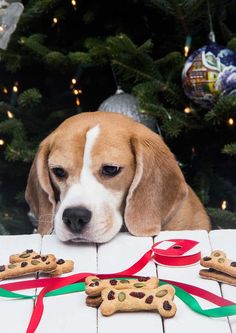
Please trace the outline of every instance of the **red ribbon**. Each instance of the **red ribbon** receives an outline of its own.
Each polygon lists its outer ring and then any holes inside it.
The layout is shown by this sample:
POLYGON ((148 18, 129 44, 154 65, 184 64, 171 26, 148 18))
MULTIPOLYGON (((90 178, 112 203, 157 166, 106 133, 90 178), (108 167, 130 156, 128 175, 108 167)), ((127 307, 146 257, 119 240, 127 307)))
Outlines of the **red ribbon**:
MULTIPOLYGON (((149 250, 133 265, 127 269, 123 271, 116 273, 108 274, 86 273, 80 273, 72 275, 62 278, 52 278, 46 279, 32 280, 2 284, 0 287, 4 288, 10 291, 20 290, 34 288, 43 287, 37 298, 34 310, 32 314, 30 322, 27 329, 27 333, 34 333, 37 328, 42 316, 44 307, 43 302, 43 298, 45 294, 56 289, 61 288, 70 284, 82 281, 88 276, 95 275, 102 279, 105 278, 133 277, 138 272, 147 265, 148 262, 152 259, 153 251, 149 250)), ((234 303, 230 301, 205 290, 194 286, 183 283, 178 282, 169 280, 164 280, 165 282, 170 283, 179 287, 183 289, 189 293, 207 300, 219 306, 233 305, 234 303)))
POLYGON ((196 263, 200 260, 201 256, 201 251, 197 250, 197 246, 199 242, 191 240, 185 239, 169 239, 171 240, 166 240, 155 243, 152 247, 153 254, 153 258, 156 263, 165 265, 170 266, 182 266, 191 265, 196 263))

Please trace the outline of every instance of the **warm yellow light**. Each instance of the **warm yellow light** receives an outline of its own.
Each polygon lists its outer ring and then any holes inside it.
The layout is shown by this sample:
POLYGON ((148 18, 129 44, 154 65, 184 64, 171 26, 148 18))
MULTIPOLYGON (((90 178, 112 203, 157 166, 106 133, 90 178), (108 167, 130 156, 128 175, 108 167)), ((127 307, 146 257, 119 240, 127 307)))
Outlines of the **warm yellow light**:
POLYGON ((0 26, 0 32, 4 32, 4 27, 2 26, 0 26))
POLYGON ((0 139, 0 144, 1 146, 5 144, 3 143, 5 143, 3 139, 0 139))
POLYGON ((6 94, 8 93, 8 89, 5 87, 3 87, 3 93, 6 94))
POLYGON ((13 92, 17 93, 18 92, 18 88, 15 84, 13 87, 13 92))
POLYGON ((12 112, 8 111, 7 112, 8 118, 11 118, 9 119, 14 118, 14 116, 12 112))
POLYGON ((77 96, 76 101, 76 105, 79 106, 80 106, 80 100, 77 96))
POLYGON ((184 56, 187 57, 189 52, 190 48, 189 46, 185 46, 184 49, 184 56))
POLYGON ((72 78, 71 82, 73 82, 71 83, 75 85, 77 81, 76 80, 75 78, 72 78))
POLYGON ((71 0, 71 4, 75 7, 77 5, 76 0, 71 0))
POLYGON ((53 19, 53 23, 56 24, 58 23, 58 20, 55 16, 53 19))
POLYGON ((192 112, 192 109, 189 107, 185 107, 184 111, 187 115, 188 114, 192 112))
POLYGON ((234 119, 233 118, 229 118, 228 121, 227 121, 230 126, 234 125, 234 119))
POLYGON ((221 209, 224 210, 227 208, 227 201, 225 200, 223 200, 221 205, 221 209))

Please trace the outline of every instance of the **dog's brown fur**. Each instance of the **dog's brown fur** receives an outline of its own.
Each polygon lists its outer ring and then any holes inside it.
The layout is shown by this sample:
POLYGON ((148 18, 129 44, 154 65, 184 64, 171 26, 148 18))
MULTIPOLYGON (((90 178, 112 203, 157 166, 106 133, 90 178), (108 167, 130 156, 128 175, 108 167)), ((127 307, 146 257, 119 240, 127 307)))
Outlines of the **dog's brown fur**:
POLYGON ((144 126, 122 115, 116 113, 94 112, 88 112, 69 118, 64 122, 41 143, 38 153, 33 163, 29 176, 26 191, 26 198, 34 214, 39 221, 39 232, 43 234, 51 232, 56 206, 54 191, 59 191, 62 200, 68 188, 79 177, 82 165, 82 159, 85 140, 85 133, 91 128, 99 124, 101 132, 93 149, 93 172, 99 182, 113 191, 120 190, 124 191, 124 200, 120 208, 126 226, 131 233, 138 236, 145 236, 156 235, 162 230, 204 229, 209 231, 210 227, 209 219, 202 205, 194 192, 186 183, 183 175, 173 155, 160 136, 156 134, 144 126), (109 180, 101 178, 97 171, 102 163, 111 160, 125 166, 123 173, 109 180), (63 165, 68 171, 69 177, 63 184, 57 181, 50 170, 50 164, 57 165, 63 165))

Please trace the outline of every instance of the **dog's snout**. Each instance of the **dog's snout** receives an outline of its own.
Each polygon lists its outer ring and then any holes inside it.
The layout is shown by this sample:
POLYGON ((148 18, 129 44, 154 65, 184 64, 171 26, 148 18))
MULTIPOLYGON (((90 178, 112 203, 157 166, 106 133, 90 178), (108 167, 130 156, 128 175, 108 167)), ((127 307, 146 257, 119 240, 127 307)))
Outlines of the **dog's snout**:
POLYGON ((92 215, 92 212, 89 210, 83 207, 72 207, 64 210, 63 215, 62 217, 63 221, 70 230, 74 232, 80 232, 84 225, 88 223, 91 219, 92 215))

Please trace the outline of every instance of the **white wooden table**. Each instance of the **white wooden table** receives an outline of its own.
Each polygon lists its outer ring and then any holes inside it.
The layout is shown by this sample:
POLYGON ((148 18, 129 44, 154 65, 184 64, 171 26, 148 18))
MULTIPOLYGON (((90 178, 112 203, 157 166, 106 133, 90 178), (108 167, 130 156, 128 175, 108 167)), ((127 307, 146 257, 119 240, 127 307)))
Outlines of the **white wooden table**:
MULTIPOLYGON (((55 253, 57 257, 69 258, 75 260, 75 268, 74 273, 85 272, 114 273, 126 269, 139 259, 146 251, 150 249, 153 242, 174 238, 181 238, 192 239, 200 242, 202 256, 209 255, 212 250, 217 249, 225 251, 230 259, 236 259, 236 230, 218 230, 208 233, 204 231, 161 232, 159 236, 154 239, 150 237, 140 238, 131 236, 127 233, 121 233, 110 242, 102 245, 88 244, 65 244, 59 241, 54 235, 42 237, 38 235, 0 236, 0 264, 8 263, 9 254, 20 252, 32 248, 36 251, 43 253, 55 253)), ((84 292, 45 298, 44 303, 44 314, 36 333, 43 333, 114 333, 129 332, 142 333, 146 331, 150 333, 190 333, 210 332, 219 333, 236 333, 236 316, 225 318, 209 318, 193 312, 181 300, 175 297, 177 312, 174 318, 164 320, 156 313, 141 312, 137 313, 117 313, 109 317, 103 317, 97 309, 86 307, 85 302, 85 296, 84 292)), ((157 274, 159 278, 173 280, 195 285, 236 302, 236 287, 224 284, 220 286, 217 282, 201 279, 198 274, 201 265, 173 268, 161 266, 157 266, 151 261, 138 275, 154 276, 157 274)), ((34 305, 32 299, 18 300, 0 298, 0 333, 25 333, 34 305)), ((197 298, 203 308, 215 307, 208 302, 197 298)), ((21 293, 34 295, 37 291, 32 289, 21 293)), ((31 276, 23 279, 37 278, 35 276, 31 276)))

